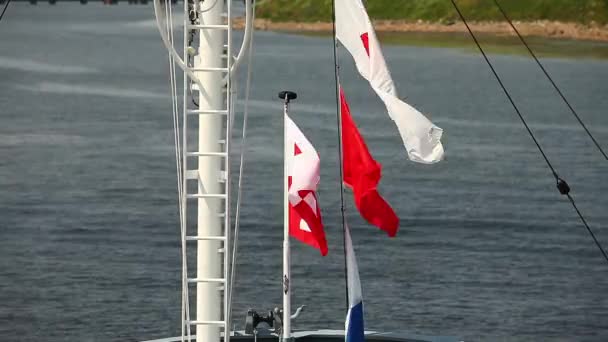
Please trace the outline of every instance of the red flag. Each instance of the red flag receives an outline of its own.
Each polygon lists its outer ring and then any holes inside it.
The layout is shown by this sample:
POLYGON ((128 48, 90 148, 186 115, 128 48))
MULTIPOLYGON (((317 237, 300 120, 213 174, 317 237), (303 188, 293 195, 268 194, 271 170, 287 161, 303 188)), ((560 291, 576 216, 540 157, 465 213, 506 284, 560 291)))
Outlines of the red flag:
POLYGON ((320 178, 320 159, 315 149, 291 119, 285 114, 286 146, 290 146, 284 160, 288 165, 289 233, 294 237, 302 242, 320 250, 322 256, 326 255, 328 251, 319 204, 316 193, 317 186, 320 178))
POLYGON ((344 183, 352 189, 354 194, 355 203, 362 217, 372 224, 387 232, 390 237, 395 236, 399 226, 399 219, 390 206, 380 195, 377 190, 377 185, 381 177, 381 165, 373 159, 350 114, 350 110, 345 98, 342 88, 340 88, 340 92, 342 127, 343 161, 344 179, 344 183))

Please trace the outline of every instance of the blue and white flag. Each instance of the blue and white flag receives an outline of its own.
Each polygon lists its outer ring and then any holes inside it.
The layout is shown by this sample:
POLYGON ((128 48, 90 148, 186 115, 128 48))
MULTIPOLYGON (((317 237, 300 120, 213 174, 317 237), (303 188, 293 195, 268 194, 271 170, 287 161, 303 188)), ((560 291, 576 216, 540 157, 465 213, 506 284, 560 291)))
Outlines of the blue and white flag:
POLYGON ((345 221, 345 244, 346 252, 347 274, 349 308, 346 319, 345 328, 345 338, 346 342, 364 342, 364 330, 362 294, 357 263, 348 226, 345 221))

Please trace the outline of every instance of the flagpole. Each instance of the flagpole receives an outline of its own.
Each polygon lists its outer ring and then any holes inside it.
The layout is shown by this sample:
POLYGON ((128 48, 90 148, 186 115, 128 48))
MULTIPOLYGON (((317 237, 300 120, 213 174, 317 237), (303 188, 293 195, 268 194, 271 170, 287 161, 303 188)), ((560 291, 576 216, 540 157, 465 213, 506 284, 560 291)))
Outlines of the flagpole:
POLYGON ((345 287, 345 298, 346 310, 348 310, 350 306, 349 302, 348 287, 347 259, 346 244, 346 229, 344 197, 344 182, 343 159, 342 132, 342 124, 341 107, 340 94, 339 71, 339 67, 337 55, 337 48, 335 6, 335 0, 332 0, 332 27, 334 67, 335 84, 336 106, 338 133, 339 165, 340 179, 339 178, 340 190, 340 199, 341 219, 343 234, 344 269, 345 287))
POLYGON ((286 342, 292 341, 291 332, 291 303, 290 299, 291 291, 290 259, 289 224, 288 180, 288 167, 287 158, 290 152, 287 142, 286 127, 285 123, 287 118, 290 100, 297 99, 297 93, 289 91, 281 91, 278 96, 284 100, 284 115, 283 120, 284 124, 283 129, 284 164, 284 190, 283 192, 284 196, 283 200, 284 212, 284 230, 283 253, 283 275, 282 279, 283 285, 283 324, 281 337, 281 341, 286 342))

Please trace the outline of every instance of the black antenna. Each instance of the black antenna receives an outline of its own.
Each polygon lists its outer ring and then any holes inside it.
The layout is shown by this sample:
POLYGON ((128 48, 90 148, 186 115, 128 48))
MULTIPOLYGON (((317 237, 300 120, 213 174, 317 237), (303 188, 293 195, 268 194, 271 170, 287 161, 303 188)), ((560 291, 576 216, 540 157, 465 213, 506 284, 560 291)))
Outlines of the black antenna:
POLYGON ((337 56, 336 20, 335 17, 335 0, 332 0, 332 28, 334 67, 335 85, 336 107, 336 113, 338 130, 339 166, 340 177, 339 181, 340 185, 340 199, 341 219, 343 235, 344 268, 345 284, 345 290, 346 310, 348 311, 349 307, 348 284, 347 258, 346 251, 346 224, 344 198, 344 184, 343 157, 342 134, 342 125, 340 101, 339 66, 337 56))
POLYGON ((608 262, 608 255, 600 243, 595 236, 590 227, 587 223, 584 217, 577 207, 573 198, 570 194, 570 188, 566 181, 560 178, 552 164, 550 162, 541 146, 537 140, 517 106, 502 81, 473 32, 469 26, 464 16, 454 0, 450 0, 475 43, 499 84, 518 116, 545 161, 556 181, 556 185, 560 194, 567 196, 567 197, 598 248, 607 262, 608 262))
POLYGON ((535 61, 566 105, 590 138, 596 146, 605 159, 608 160, 608 156, 602 148, 599 143, 588 129, 578 114, 549 74, 525 40, 517 29, 512 22, 512 21, 503 8, 499 3, 498 0, 494 0, 494 2, 502 14, 505 19, 514 31, 535 61))

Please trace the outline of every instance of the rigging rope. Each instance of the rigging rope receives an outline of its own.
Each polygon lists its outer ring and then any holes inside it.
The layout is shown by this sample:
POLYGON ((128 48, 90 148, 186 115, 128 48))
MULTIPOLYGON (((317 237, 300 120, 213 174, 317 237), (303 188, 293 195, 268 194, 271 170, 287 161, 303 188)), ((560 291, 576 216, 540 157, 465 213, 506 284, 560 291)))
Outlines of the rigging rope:
POLYGON ((464 16, 454 0, 451 1, 460 18, 463 22, 476 45, 493 74, 518 116, 530 136, 534 142, 537 148, 543 157, 547 165, 550 169, 556 181, 556 185, 560 193, 567 196, 570 202, 577 213, 581 221, 584 225, 607 262, 608 262, 608 255, 596 237, 582 214, 576 205, 573 197, 569 194, 570 188, 566 182, 566 181, 560 178, 555 169, 547 157, 544 151, 534 135, 520 111, 502 81, 473 32, 469 26, 464 16))
MULTIPOLYGON (((188 274, 187 261, 187 243, 186 238, 187 234, 186 217, 186 199, 185 194, 186 190, 186 183, 183 178, 184 173, 185 151, 182 150, 181 141, 186 138, 184 131, 184 137, 180 137, 180 130, 179 111, 177 105, 177 86, 175 74, 175 62, 172 64, 173 68, 175 86, 174 95, 176 99, 175 128, 179 155, 176 156, 179 165, 180 177, 178 177, 181 186, 180 199, 180 223, 182 263, 182 298, 184 305, 182 319, 182 342, 186 336, 188 342, 192 339, 191 333, 190 318, 189 286, 187 278, 188 274), (184 337, 184 326, 187 331, 184 337)), ((171 39, 172 45, 174 41, 173 28, 174 29, 171 2, 169 0, 165 0, 169 8, 169 16, 171 31, 171 39)), ((187 103, 184 97, 183 102, 184 117, 183 120, 184 130, 186 129, 186 117, 187 103)), ((184 72, 184 86, 186 86, 186 72, 184 72)), ((188 7, 188 2, 185 2, 184 7, 186 10, 188 7)), ((184 30, 184 40, 187 33, 184 30)))
MULTIPOLYGON (((235 212, 235 219, 233 245, 231 260, 230 279, 228 287, 228 322, 232 321, 232 310, 233 296, 232 294, 236 277, 236 271, 238 251, 238 239, 240 228, 240 220, 242 197, 242 187, 244 171, 244 161, 246 153, 247 131, 247 126, 249 110, 249 100, 251 83, 252 71, 253 40, 255 12, 255 1, 251 1, 246 3, 246 18, 244 38, 239 53, 235 59, 235 64, 231 67, 235 71, 238 62, 242 60, 245 53, 247 53, 247 64, 245 92, 245 97, 242 132, 239 170, 236 207, 235 212)), ((237 92, 235 89, 234 97, 231 101, 230 132, 232 132, 234 121, 237 92)), ((234 88, 237 88, 235 84, 234 88)))
MULTIPOLYGON (((174 139, 176 164, 178 199, 178 205, 180 225, 180 233, 182 242, 182 271, 181 326, 181 338, 183 342, 186 336, 190 342, 191 334, 190 327, 186 323, 189 319, 189 300, 187 280, 184 275, 187 275, 185 236, 186 235, 182 201, 183 187, 181 155, 181 141, 180 132, 179 111, 177 91, 177 80, 174 56, 169 52, 169 73, 171 92, 174 139)), ((172 45, 174 44, 174 37, 172 7, 169 1, 165 1, 165 25, 167 29, 168 42, 172 45)))
POLYGON ((572 106, 556 83, 555 82, 526 41, 514 25, 512 21, 498 1, 499 0, 494 0, 494 2, 502 14, 505 19, 511 27, 515 32, 519 39, 526 48, 537 64, 554 88, 574 116, 598 149, 607 161, 608 160, 608 156, 599 143, 592 134, 586 126, 576 111, 572 106))
POLYGON ((340 199, 341 219, 343 234, 344 271, 345 283, 345 291, 346 311, 348 311, 350 306, 349 304, 348 285, 347 261, 346 242, 346 225, 344 199, 344 185, 343 181, 344 177, 343 165, 342 161, 343 157, 342 134, 342 126, 340 94, 339 73, 339 67, 337 55, 336 21, 335 16, 335 0, 332 0, 332 26, 333 48, 334 71, 336 104, 336 114, 338 130, 338 156, 340 179, 339 178, 340 188, 340 199))
MULTIPOLYGON (((229 294, 228 307, 229 322, 231 320, 232 314, 233 290, 236 277, 236 272, 238 249, 238 240, 240 224, 240 212, 242 197, 242 183, 244 171, 244 164, 246 151, 247 133, 247 126, 249 110, 248 102, 249 102, 251 78, 252 72, 253 36, 253 28, 252 28, 250 41, 249 41, 247 61, 247 72, 245 88, 245 100, 243 116, 243 122, 241 144, 241 150, 239 170, 236 207, 235 212, 235 220, 233 244, 230 282, 228 294, 229 294)), ((253 22, 255 15, 255 4, 253 4, 253 8, 251 21, 253 22)))
MULTIPOLYGON (((206 94, 205 88, 198 78, 184 61, 179 55, 172 44, 170 43, 166 33, 161 24, 160 19, 160 12, 159 7, 161 7, 161 0, 154 0, 154 8, 156 20, 157 27, 161 36, 163 43, 169 52, 173 57, 176 63, 188 76, 192 80, 199 86, 199 92, 206 94)), ((188 5, 187 1, 184 2, 186 7, 188 5)))
POLYGON ((7 2, 3 9, 2 13, 0 15, 0 21, 1 21, 11 1, 12 0, 7 0, 7 2))

